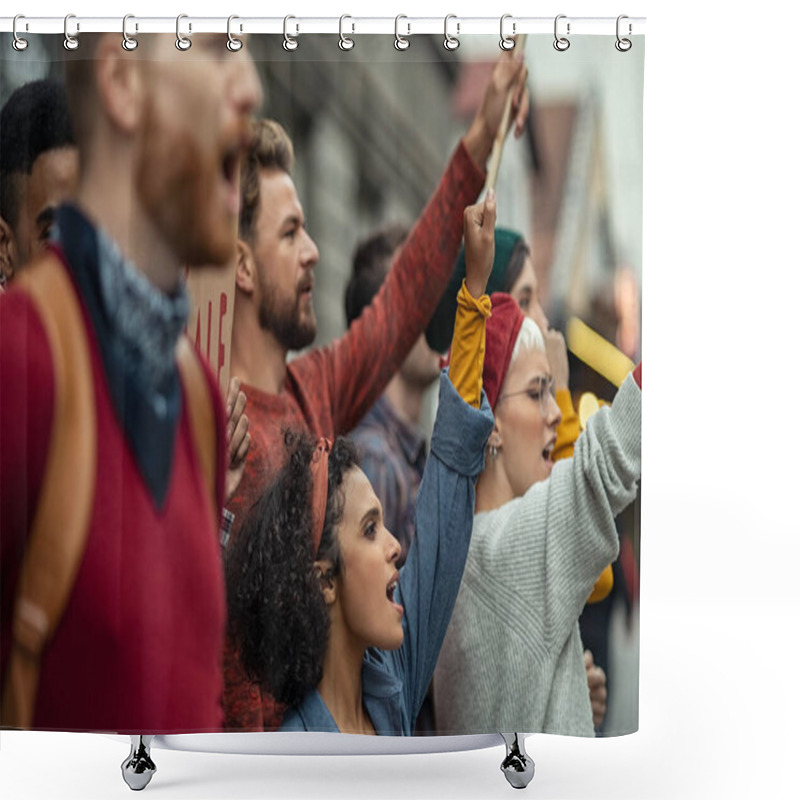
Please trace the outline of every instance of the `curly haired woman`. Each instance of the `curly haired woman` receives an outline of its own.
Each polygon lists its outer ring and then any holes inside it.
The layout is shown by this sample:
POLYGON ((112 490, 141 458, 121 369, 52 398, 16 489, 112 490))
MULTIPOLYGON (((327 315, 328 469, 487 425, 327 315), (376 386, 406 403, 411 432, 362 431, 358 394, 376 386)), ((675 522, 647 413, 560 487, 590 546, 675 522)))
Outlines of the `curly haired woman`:
POLYGON ((439 406, 417 508, 417 533, 402 571, 395 567, 401 546, 383 524, 381 507, 365 474, 358 468, 354 446, 342 437, 331 444, 299 435, 286 435, 291 454, 283 471, 251 512, 228 560, 229 611, 234 632, 241 644, 242 660, 251 677, 287 707, 281 730, 338 731, 363 734, 410 735, 429 684, 454 605, 469 546, 475 498, 474 484, 484 465, 485 446, 494 421, 481 385, 486 320, 492 306, 484 292, 493 261, 495 202, 492 192, 484 204, 467 208, 464 222, 467 257, 466 279, 460 293, 450 370, 442 372, 439 406))

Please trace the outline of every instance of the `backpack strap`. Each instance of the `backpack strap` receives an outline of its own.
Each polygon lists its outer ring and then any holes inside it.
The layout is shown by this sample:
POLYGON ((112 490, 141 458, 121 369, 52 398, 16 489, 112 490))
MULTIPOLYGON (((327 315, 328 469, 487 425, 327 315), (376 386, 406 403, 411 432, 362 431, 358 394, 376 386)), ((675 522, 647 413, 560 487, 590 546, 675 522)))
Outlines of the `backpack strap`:
POLYGON ((54 380, 53 413, 50 441, 43 480, 20 572, 12 620, 12 642, 2 696, 0 721, 4 727, 30 728, 33 722, 42 653, 56 630, 72 591, 83 557, 88 536, 96 480, 97 440, 95 400, 89 342, 78 297, 64 266, 56 256, 49 254, 21 274, 16 282, 30 297, 44 325, 51 352, 54 380))
POLYGON ((194 443, 211 506, 215 525, 219 522, 220 511, 217 500, 217 436, 216 423, 209 382, 200 362, 200 357, 186 335, 181 335, 176 348, 176 359, 181 376, 184 389, 184 397, 188 412, 194 443))

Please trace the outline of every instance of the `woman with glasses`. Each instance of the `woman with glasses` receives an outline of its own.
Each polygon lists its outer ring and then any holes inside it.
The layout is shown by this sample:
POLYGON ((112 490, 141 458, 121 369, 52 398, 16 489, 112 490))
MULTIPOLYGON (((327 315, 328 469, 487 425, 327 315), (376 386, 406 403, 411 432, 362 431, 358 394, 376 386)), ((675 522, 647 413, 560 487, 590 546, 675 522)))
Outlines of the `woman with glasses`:
POLYGON ((488 442, 486 465, 476 485, 476 508, 471 545, 459 595, 436 670, 435 702, 438 733, 455 734, 494 731, 521 731, 593 736, 594 732, 578 618, 600 573, 617 555, 619 545, 614 519, 636 496, 640 470, 641 428, 641 365, 625 380, 611 407, 598 411, 576 443, 573 458, 553 463, 553 451, 561 413, 554 399, 553 381, 541 331, 508 294, 492 294, 492 315, 487 323, 484 387, 496 421, 488 442))
MULTIPOLYGON (((580 432, 580 425, 569 390, 569 368, 565 341, 561 332, 550 328, 548 319, 541 304, 538 284, 530 248, 522 234, 510 229, 499 227, 495 231, 495 257, 487 288, 489 296, 497 292, 507 293, 517 302, 524 314, 535 322, 543 336, 544 344, 554 383, 557 403, 562 412, 562 420, 558 426, 554 460, 572 455, 572 447, 580 432)), ((426 337, 432 349, 442 353, 448 348, 452 338, 456 307, 456 298, 465 274, 464 250, 462 246, 451 280, 426 330, 426 337)))
MULTIPOLYGON (((574 407, 569 385, 569 364, 565 339, 561 332, 551 327, 542 305, 531 250, 522 233, 498 226, 495 230, 495 257, 486 293, 502 292, 509 294, 519 305, 524 315, 532 320, 541 332, 551 377, 548 388, 554 395, 561 417, 556 426, 556 439, 552 454, 552 462, 571 457, 581 429, 578 413, 574 407)), ((426 331, 426 336, 431 347, 441 352, 447 346, 452 336, 456 296, 466 271, 463 246, 447 289, 443 296, 426 331)), ((587 649, 585 664, 595 727, 602 725, 606 710, 607 682, 605 671, 594 663, 594 655, 587 649)), ((587 605, 598 603, 608 597, 614 585, 612 565, 608 564, 600 575, 587 601, 587 605)), ((543 417, 547 417, 549 412, 543 410, 543 417)), ((540 396, 544 399, 546 393, 540 392, 540 396)))

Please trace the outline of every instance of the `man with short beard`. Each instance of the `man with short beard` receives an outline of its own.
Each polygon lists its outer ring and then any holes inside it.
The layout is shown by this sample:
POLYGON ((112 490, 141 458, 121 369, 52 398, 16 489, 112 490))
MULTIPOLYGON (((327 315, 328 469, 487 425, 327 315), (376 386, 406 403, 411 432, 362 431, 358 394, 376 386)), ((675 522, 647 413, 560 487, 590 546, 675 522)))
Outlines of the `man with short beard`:
MULTIPOLYGON (((523 132, 528 106, 524 66, 506 51, 497 62, 474 121, 456 149, 437 188, 405 242, 381 291, 345 335, 324 349, 316 349, 287 363, 287 353, 311 345, 317 330, 311 295, 319 252, 305 228, 304 212, 291 177, 294 157, 292 144, 282 127, 272 120, 258 123, 255 141, 243 170, 232 343, 231 374, 239 377, 248 399, 251 445, 239 490, 230 504, 239 524, 284 463, 283 431, 293 427, 331 438, 348 433, 375 403, 422 333, 450 277, 462 239, 464 209, 476 201, 485 181, 485 169, 510 91, 513 95, 513 126, 518 137, 523 132)), ((261 730, 279 728, 283 712, 246 677, 238 660, 236 642, 229 641, 226 655, 224 708, 228 730, 261 730)))
MULTIPOLYGON (((225 36, 195 35, 190 52, 177 52, 172 36, 146 34, 133 54, 122 49, 116 34, 82 35, 79 53, 66 64, 66 85, 79 159, 79 184, 75 203, 58 209, 52 247, 32 263, 0 299, 0 659, 2 724, 26 728, 140 733, 214 731, 223 725, 221 656, 225 626, 225 600, 218 535, 225 458, 224 413, 213 376, 182 335, 190 304, 183 280, 185 266, 224 265, 234 256, 239 206, 239 168, 262 91, 248 53, 228 54, 225 36), (55 551, 76 561, 61 619, 38 589, 49 580, 36 546, 44 540, 58 580, 64 578, 55 551), (55 507, 77 522, 68 526, 74 546, 56 548, 38 522, 55 496, 55 507), (66 314, 71 320, 67 339, 59 322, 66 314), (75 353, 81 369, 70 371, 75 353)), ((53 525, 63 540, 68 525, 53 525)))

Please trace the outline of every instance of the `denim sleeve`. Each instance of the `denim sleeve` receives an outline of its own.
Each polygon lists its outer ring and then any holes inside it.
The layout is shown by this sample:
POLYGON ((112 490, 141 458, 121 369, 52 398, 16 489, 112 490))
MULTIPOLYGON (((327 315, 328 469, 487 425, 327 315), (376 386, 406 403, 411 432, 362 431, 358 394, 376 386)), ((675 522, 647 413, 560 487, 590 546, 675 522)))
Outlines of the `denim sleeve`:
POLYGON ((404 608, 404 641, 400 650, 390 654, 403 678, 406 704, 413 724, 428 688, 458 593, 471 538, 475 498, 475 483, 484 465, 485 446, 494 424, 494 418, 484 393, 481 399, 481 409, 475 409, 463 401, 453 386, 445 369, 441 377, 438 409, 428 458, 418 496, 416 519, 417 531, 399 581, 398 601, 404 608))

